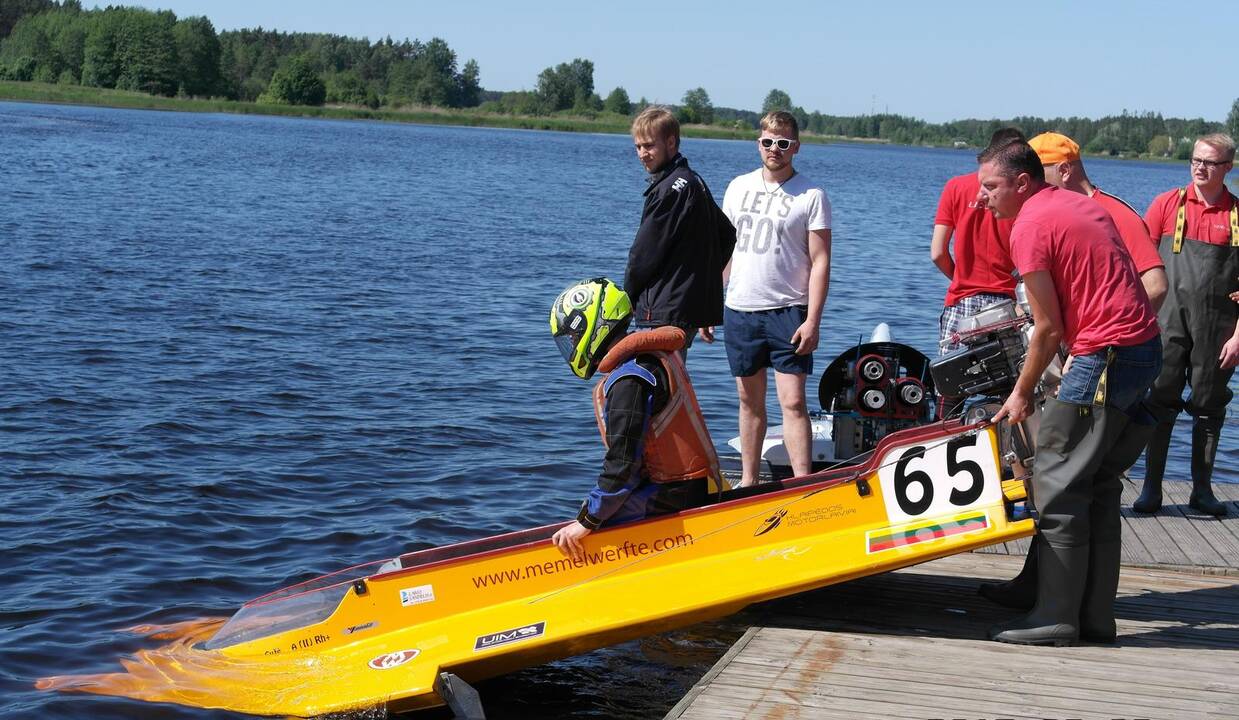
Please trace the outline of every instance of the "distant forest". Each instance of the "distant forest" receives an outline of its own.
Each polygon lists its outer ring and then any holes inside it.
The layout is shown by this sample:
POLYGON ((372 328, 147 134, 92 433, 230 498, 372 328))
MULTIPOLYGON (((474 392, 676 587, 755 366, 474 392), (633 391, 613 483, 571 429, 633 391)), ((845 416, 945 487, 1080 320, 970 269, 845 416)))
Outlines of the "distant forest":
MULTIPOLYGON (((173 12, 113 6, 85 11, 78 0, 3 0, 0 4, 0 80, 42 82, 137 91, 154 95, 225 99, 269 104, 386 107, 470 108, 478 112, 535 116, 562 115, 620 123, 650 103, 644 98, 632 101, 623 87, 613 88, 604 99, 594 88, 592 60, 577 58, 543 70, 533 80, 533 90, 487 91, 479 86, 479 65, 472 59, 459 66, 456 54, 443 39, 393 41, 390 37, 375 42, 323 33, 284 33, 260 28, 217 32, 207 17, 177 18, 173 12)), ((756 128, 760 116, 770 109, 787 109, 798 117, 803 131, 823 136, 879 140, 903 144, 980 147, 998 127, 1015 126, 1030 135, 1049 130, 1067 133, 1089 153, 1129 156, 1187 158, 1195 136, 1224 130, 1239 136, 1239 99, 1235 102, 1225 123, 1165 117, 1158 113, 1129 113, 1097 119, 1025 117, 933 123, 897 114, 838 116, 803 110, 782 89, 769 90, 760 111, 714 107, 705 88, 687 89, 679 104, 673 106, 683 123, 743 130, 756 128)))

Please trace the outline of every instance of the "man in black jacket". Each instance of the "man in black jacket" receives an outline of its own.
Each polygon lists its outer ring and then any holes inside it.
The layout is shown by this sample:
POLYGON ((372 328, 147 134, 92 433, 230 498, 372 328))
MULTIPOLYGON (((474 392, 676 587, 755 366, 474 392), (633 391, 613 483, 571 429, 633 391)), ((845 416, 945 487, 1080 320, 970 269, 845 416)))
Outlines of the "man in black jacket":
POLYGON ((674 115, 663 107, 648 107, 633 120, 632 133, 637 155, 650 176, 641 221, 629 253, 624 288, 634 302, 635 321, 638 329, 672 325, 686 330, 686 350, 697 330, 707 342, 713 341, 712 327, 722 323, 722 275, 735 243, 735 230, 714 200, 703 179, 689 168, 687 160, 679 153, 679 125, 674 115))

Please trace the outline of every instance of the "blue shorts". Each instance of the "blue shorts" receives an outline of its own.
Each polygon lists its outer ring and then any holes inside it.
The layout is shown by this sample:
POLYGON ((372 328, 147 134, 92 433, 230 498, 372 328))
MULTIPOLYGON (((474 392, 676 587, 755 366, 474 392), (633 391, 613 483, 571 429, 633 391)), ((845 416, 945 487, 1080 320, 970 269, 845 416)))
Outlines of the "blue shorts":
POLYGON ((807 318, 807 306, 792 306, 778 309, 747 312, 724 307, 724 326, 726 351, 731 372, 736 378, 749 376, 771 366, 778 372, 790 374, 812 374, 812 354, 797 355, 790 339, 807 318))

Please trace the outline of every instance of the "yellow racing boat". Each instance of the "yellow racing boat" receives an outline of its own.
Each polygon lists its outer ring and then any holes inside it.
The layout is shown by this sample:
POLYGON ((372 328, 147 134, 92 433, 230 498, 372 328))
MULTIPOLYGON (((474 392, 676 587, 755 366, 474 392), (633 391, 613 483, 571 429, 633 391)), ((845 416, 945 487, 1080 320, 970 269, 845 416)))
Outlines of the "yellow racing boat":
POLYGON ((442 678, 470 682, 642 636, 733 613, 749 604, 902 567, 1033 534, 1021 481, 1005 479, 999 429, 992 425, 949 422, 902 430, 884 437, 864 463, 724 493, 715 504, 600 530, 585 538, 585 560, 570 561, 549 541, 559 524, 419 552, 351 568, 250 601, 229 619, 205 620, 143 631, 170 642, 122 660, 125 672, 42 679, 39 688, 96 693, 257 714, 307 716, 381 706, 397 711, 441 705, 447 700, 442 678))

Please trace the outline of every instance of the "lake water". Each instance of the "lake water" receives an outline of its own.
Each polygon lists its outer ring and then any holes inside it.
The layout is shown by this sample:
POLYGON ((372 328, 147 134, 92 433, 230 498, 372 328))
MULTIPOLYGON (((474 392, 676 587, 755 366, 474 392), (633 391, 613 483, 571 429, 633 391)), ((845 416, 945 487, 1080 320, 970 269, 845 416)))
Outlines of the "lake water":
MULTIPOLYGON (((620 279, 641 206, 644 177, 627 137, 0 103, 0 627, 0 714, 10 717, 103 718, 225 718, 238 716, 109 698, 39 693, 30 686, 41 675, 118 671, 117 658, 144 645, 121 628, 228 614, 246 599, 322 572, 406 551, 569 519, 595 476, 601 455, 586 384, 571 376, 548 335, 549 302, 570 280, 603 274, 620 279)), ((797 169, 826 187, 834 206, 834 263, 817 369, 885 320, 898 340, 932 353, 946 281, 928 260, 928 242, 939 189, 948 178, 976 167, 970 152, 836 144, 802 148, 797 169)), ((491 716, 660 717, 744 629, 744 615, 518 673, 481 685, 491 716)), ((736 434, 734 386, 721 345, 696 344, 689 365, 717 443, 736 434)), ((1141 209, 1161 190, 1188 182, 1186 165, 1088 160, 1091 178, 1141 209)), ((758 165, 749 142, 687 140, 683 150, 720 198, 729 179, 758 165)), ((1238 407, 1233 403, 1218 463, 1222 480, 1239 481, 1238 407)), ((1187 478, 1188 448, 1182 422, 1167 477, 1187 478)))

